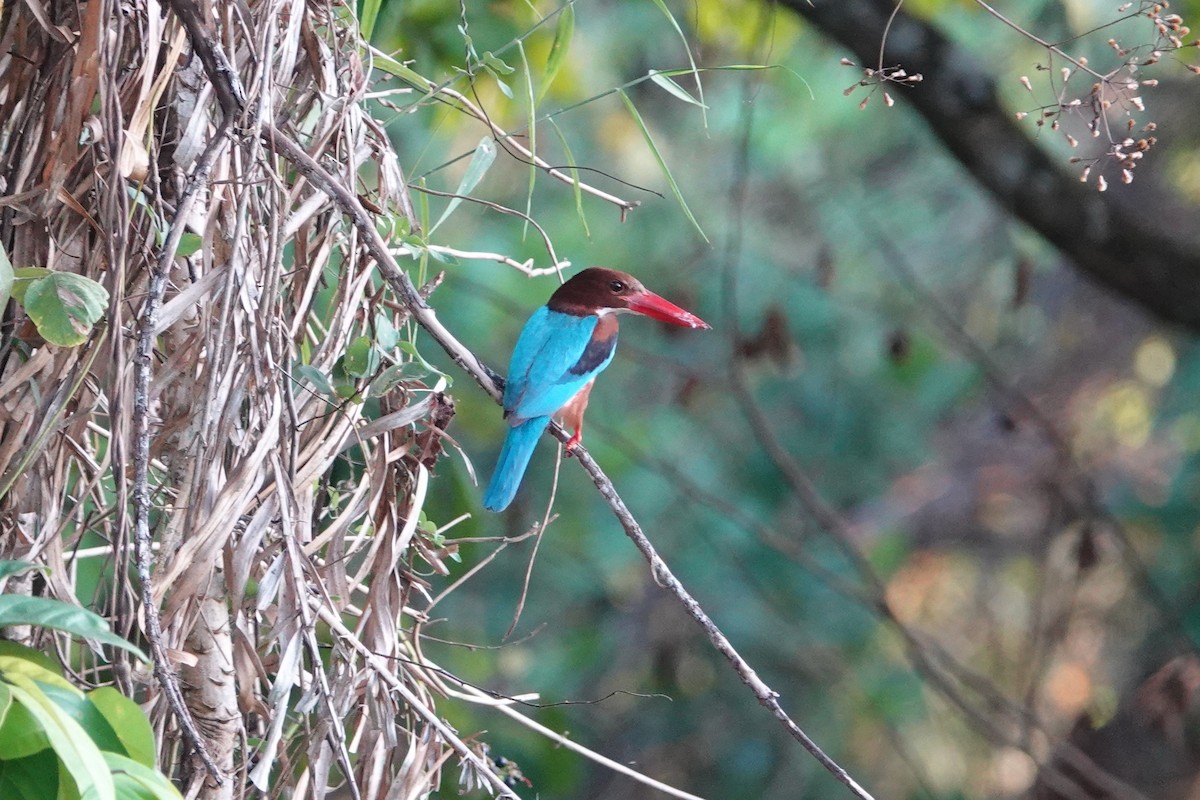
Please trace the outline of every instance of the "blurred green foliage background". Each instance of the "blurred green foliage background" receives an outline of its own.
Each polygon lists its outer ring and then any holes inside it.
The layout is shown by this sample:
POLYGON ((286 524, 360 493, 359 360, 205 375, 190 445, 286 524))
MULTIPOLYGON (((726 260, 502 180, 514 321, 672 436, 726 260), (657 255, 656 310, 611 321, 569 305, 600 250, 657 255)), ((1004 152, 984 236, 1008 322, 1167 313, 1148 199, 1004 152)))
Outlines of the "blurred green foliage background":
MULTIPOLYGON (((581 217, 571 188, 531 168, 503 148, 472 196, 532 215, 575 268, 596 263, 627 270, 715 327, 705 334, 627 318, 617 358, 593 391, 585 441, 669 563, 809 734, 880 798, 1020 797, 1074 726, 1114 723, 1147 676, 1195 649, 1200 619, 1195 596, 1200 362, 1194 340, 1095 288, 981 190, 903 100, 888 108, 880 91, 842 92, 863 76, 840 49, 788 11, 762 2, 657 3, 577 2, 566 56, 551 84, 544 74, 564 7, 552 2, 454 4, 424 0, 382 5, 373 43, 462 92, 551 164, 584 166, 583 181, 641 205, 628 214, 584 194, 581 217), (844 522, 846 536, 830 535, 762 444, 769 439, 792 458, 844 522), (687 69, 690 51, 700 67, 705 111, 643 78, 649 70, 687 69), (624 85, 708 242, 688 220, 635 119, 613 89, 624 85), (466 33, 477 54, 494 53, 513 73, 467 75, 466 33), (752 402, 730 388, 735 359, 752 402), (747 409, 770 422, 756 430, 747 409)), ((827 798, 846 792, 776 726, 650 573, 583 472, 566 460, 519 624, 508 638, 534 540, 510 547, 437 607, 445 622, 427 627, 426 653, 447 668, 497 693, 540 692, 535 719, 610 757, 702 797, 827 798)), ((518 535, 543 518, 554 480, 554 442, 542 443, 514 507, 501 516, 480 511, 480 486, 490 473, 504 430, 498 409, 428 343, 421 352, 453 378, 457 415, 449 431, 461 452, 442 460, 425 511, 439 524, 472 513, 444 533, 449 538, 518 535)), ((427 263, 448 276, 431 300, 451 330, 501 373, 523 321, 558 285, 483 259, 427 263)), ((538 797, 625 798, 661 796, 476 707, 440 705, 461 733, 479 729, 497 754, 517 761, 538 797)), ((1014 112, 1053 100, 1037 70, 1046 52, 968 0, 922 0, 903 7, 962 43, 992 74, 1014 112)), ((487 128, 451 107, 410 94, 389 95, 381 108, 411 181, 453 193, 487 128)), ((1192 212, 1200 195, 1196 84, 1178 62, 1163 63, 1145 103, 1170 118, 1133 184, 1110 187, 1138 199, 1145 185, 1192 212)), ((1117 2, 1019 0, 1002 11, 1036 34, 1103 64, 1109 37, 1151 38, 1145 18, 1095 30, 1119 17, 1117 2)), ((539 237, 519 218, 467 201, 431 236, 431 243, 551 264, 539 237)), ((463 543, 452 576, 428 575, 435 594, 490 553, 496 543, 463 543)), ((1063 137, 1029 123, 1027 132, 1070 164, 1063 137)), ((416 193, 431 221, 448 201, 416 193)), ((1181 3, 1171 11, 1196 19, 1200 3, 1181 3)), ((677 83, 698 99, 696 81, 680 76, 677 83)))

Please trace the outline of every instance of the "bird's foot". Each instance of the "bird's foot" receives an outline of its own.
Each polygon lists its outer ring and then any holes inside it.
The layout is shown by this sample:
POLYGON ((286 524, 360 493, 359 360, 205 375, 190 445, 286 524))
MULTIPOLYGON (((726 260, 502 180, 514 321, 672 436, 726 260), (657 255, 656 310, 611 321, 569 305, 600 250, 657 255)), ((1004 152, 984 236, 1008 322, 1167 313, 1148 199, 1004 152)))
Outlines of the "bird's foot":
POLYGON ((566 457, 574 456, 576 448, 581 445, 582 437, 582 430, 580 429, 575 431, 565 446, 565 453, 566 457))

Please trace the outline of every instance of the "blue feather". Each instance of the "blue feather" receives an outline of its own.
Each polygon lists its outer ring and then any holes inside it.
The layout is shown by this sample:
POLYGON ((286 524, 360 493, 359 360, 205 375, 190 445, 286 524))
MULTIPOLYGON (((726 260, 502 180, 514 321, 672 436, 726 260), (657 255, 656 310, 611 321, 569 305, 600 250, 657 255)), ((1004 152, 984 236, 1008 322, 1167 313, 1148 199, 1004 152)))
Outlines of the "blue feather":
POLYGON ((494 473, 485 495, 484 506, 493 511, 502 510, 510 504, 520 484, 538 439, 556 413, 610 363, 615 352, 615 337, 611 349, 603 359, 588 358, 583 372, 575 372, 587 352, 599 319, 597 315, 579 316, 554 311, 543 305, 532 315, 524 327, 513 352, 504 394, 505 416, 510 426, 494 473))
POLYGON ((495 470, 485 493, 483 504, 490 511, 502 511, 510 504, 518 489, 538 440, 549 422, 549 417, 541 416, 527 421, 508 430, 495 470))

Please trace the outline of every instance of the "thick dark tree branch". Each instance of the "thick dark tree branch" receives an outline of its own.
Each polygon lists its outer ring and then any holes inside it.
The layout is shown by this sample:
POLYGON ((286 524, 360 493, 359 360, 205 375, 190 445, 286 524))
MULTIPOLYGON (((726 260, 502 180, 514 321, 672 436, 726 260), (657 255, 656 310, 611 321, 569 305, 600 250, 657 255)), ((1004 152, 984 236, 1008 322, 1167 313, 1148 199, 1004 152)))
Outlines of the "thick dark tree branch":
POLYGON ((901 65, 909 74, 920 73, 924 81, 894 95, 908 100, 955 157, 1010 212, 1051 242, 1091 279, 1138 303, 1162 319, 1200 331, 1200 244, 1192 231, 1169 226, 1122 201, 1118 192, 1099 193, 1093 185, 1083 184, 1027 135, 1000 101, 993 76, 967 52, 930 25, 907 14, 902 7, 894 16, 896 0, 781 0, 783 4, 852 51, 863 64, 874 66, 879 62, 882 41, 884 66, 901 65))

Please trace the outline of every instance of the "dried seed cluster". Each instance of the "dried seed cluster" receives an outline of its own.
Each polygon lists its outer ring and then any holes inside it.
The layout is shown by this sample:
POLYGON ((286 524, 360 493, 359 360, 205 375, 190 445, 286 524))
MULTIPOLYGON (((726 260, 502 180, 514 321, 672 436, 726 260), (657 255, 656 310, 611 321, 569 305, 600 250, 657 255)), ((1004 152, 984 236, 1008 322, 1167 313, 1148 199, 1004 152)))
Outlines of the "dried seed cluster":
MULTIPOLYGON (((1048 50, 1050 65, 1037 65, 1037 71, 1045 73, 1055 97, 1055 102, 1029 111, 1016 112, 1018 121, 1032 117, 1036 125, 1060 133, 1071 148, 1079 148, 1079 140, 1066 130, 1065 123, 1072 119, 1081 119, 1091 138, 1107 140, 1106 147, 1089 156, 1072 156, 1069 162, 1081 165, 1080 181, 1087 183, 1094 177, 1097 191, 1106 191, 1108 184, 1105 173, 1110 168, 1119 169, 1122 183, 1132 183, 1136 166, 1155 143, 1157 123, 1138 119, 1147 111, 1143 91, 1158 86, 1158 80, 1142 78, 1141 71, 1185 48, 1200 47, 1200 40, 1187 41, 1190 31, 1178 14, 1166 14, 1170 2, 1158 2, 1125 3, 1117 8, 1118 18, 1115 23, 1141 19, 1148 19, 1153 26, 1150 40, 1129 47, 1113 37, 1107 43, 1120 61, 1105 73, 1090 67, 1087 57, 1073 58, 1058 47, 1039 41, 1048 50), (1083 92, 1079 78, 1090 81, 1090 88, 1083 92), (1054 61, 1066 61, 1068 65, 1055 68, 1054 61)), ((1035 90, 1029 76, 1020 76, 1020 83, 1032 94, 1035 90)), ((1200 74, 1200 66, 1187 64, 1186 68, 1194 74, 1200 74)))
POLYGON ((884 104, 891 108, 895 102, 891 94, 882 88, 886 84, 891 84, 908 87, 923 81, 923 76, 918 73, 910 74, 899 66, 877 68, 861 67, 846 57, 839 61, 843 66, 856 67, 862 70, 863 77, 848 87, 843 92, 844 96, 849 96, 861 87, 869 87, 869 91, 859 104, 859 110, 865 109, 871 97, 878 91, 882 92, 884 104))

